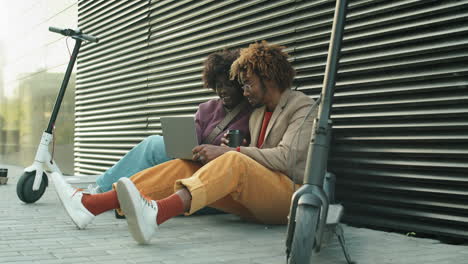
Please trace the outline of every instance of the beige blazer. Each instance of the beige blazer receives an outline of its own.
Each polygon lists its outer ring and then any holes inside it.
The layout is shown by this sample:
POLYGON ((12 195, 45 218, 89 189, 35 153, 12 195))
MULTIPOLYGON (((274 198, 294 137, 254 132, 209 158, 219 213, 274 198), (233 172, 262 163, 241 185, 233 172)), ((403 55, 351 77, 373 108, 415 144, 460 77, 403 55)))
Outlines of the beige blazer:
POLYGON ((317 110, 307 119, 302 128, 300 133, 297 133, 304 118, 310 109, 314 101, 301 92, 294 91, 287 89, 282 95, 279 102, 274 111, 267 127, 264 143, 260 148, 256 147, 262 124, 265 111, 265 106, 255 109, 251 115, 249 122, 249 126, 251 137, 251 142, 249 147, 241 147, 240 152, 250 157, 269 169, 281 172, 285 174, 297 183, 302 184, 303 180, 308 149, 314 116, 316 116, 317 110))

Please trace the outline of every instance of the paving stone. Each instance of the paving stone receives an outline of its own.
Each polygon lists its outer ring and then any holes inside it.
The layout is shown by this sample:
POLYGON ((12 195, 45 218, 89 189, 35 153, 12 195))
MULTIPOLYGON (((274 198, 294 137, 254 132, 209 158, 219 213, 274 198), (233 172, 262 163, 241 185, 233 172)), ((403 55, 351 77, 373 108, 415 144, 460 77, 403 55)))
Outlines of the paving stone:
MULTIPOLYGON (((150 245, 141 246, 135 243, 128 231, 126 221, 115 218, 113 212, 104 213, 95 219, 86 230, 78 230, 68 217, 58 200, 52 181, 41 199, 33 204, 23 204, 16 196, 16 182, 22 168, 0 164, 0 166, 9 168, 9 184, 0 186, 0 263, 143 263, 166 264, 185 263, 258 264, 285 263, 285 244, 286 226, 270 226, 243 222, 238 217, 226 215, 177 217, 163 224, 150 245)), ((458 246, 443 244, 436 240, 409 237, 399 234, 352 227, 344 225, 345 235, 352 258, 360 264, 466 264, 468 259, 468 249, 466 245, 458 246)), ((346 262, 337 239, 333 238, 314 259, 315 263, 326 264, 345 264, 346 262)))

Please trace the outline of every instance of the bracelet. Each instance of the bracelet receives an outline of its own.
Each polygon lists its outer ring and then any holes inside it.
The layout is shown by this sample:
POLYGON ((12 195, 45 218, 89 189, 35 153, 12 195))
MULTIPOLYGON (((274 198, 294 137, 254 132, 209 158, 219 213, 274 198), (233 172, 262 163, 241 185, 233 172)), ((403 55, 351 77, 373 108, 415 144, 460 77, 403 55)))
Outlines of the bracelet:
POLYGON ((240 147, 239 145, 236 149, 237 152, 240 152, 240 147))

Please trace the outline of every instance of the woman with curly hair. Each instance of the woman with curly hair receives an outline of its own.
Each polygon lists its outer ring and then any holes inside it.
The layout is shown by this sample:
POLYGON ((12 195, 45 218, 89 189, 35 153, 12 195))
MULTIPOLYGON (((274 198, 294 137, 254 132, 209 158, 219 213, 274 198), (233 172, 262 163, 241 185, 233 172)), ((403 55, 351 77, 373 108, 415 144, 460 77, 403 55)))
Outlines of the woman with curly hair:
MULTIPOLYGON (((240 84, 236 81, 229 80, 229 73, 231 65, 239 56, 239 50, 225 50, 211 54, 205 60, 202 75, 204 87, 213 89, 219 97, 218 99, 213 99, 199 105, 199 108, 195 115, 195 122, 197 135, 199 144, 207 144, 220 145, 223 134, 230 130, 238 130, 249 139, 248 122, 252 108, 246 101, 242 94, 242 90, 240 84), (226 116, 228 112, 235 111, 236 106, 241 109, 238 113, 221 131, 217 130, 217 126, 226 116)), ((170 160, 166 154, 163 136, 157 135, 153 135, 145 139, 128 152, 125 156, 103 174, 97 178, 96 185, 88 188, 89 192, 94 193, 106 192, 112 189, 112 185, 123 177, 129 177, 138 172, 170 160)))

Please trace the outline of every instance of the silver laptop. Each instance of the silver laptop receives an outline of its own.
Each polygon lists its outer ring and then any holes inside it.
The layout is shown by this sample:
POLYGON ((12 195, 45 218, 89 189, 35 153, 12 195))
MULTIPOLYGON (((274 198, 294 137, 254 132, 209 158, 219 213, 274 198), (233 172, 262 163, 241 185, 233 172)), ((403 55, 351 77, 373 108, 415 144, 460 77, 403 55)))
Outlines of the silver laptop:
POLYGON ((196 132, 194 117, 161 117, 161 121, 164 141, 167 156, 171 158, 187 159, 192 160, 192 149, 199 144, 198 143, 196 132))

